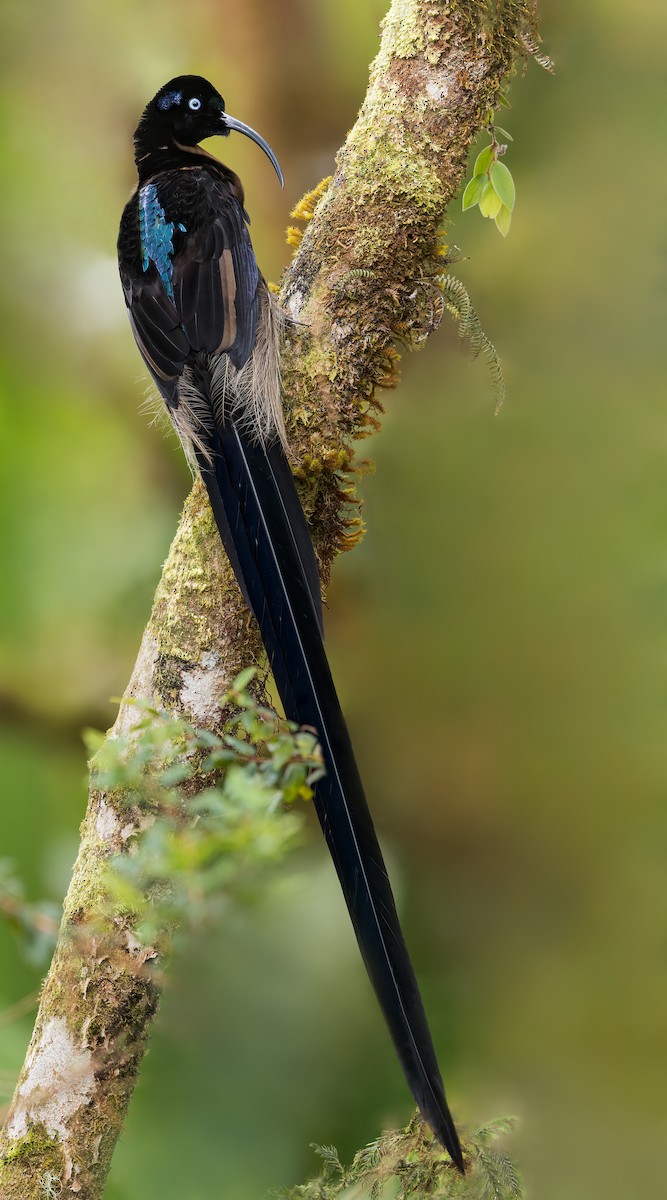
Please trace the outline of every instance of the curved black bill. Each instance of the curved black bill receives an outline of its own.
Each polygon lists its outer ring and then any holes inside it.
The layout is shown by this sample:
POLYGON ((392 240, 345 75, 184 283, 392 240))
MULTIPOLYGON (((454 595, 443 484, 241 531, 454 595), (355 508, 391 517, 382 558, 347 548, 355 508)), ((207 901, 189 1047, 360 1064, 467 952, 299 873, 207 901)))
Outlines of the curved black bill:
POLYGON ((245 135, 255 142, 265 153, 270 160, 277 174, 282 187, 284 188, 284 177, 276 156, 266 141, 254 130, 246 124, 232 117, 228 113, 223 113, 222 120, 226 127, 230 130, 237 131, 245 135))

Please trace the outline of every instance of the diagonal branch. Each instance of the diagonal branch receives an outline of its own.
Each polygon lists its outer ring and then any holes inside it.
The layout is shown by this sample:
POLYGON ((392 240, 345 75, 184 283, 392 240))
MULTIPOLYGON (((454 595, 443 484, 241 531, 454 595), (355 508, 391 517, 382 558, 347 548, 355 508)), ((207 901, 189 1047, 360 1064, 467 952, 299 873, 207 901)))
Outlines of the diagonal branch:
MULTIPOLYGON (((533 0, 392 0, 360 115, 339 154, 333 179, 299 207, 308 227, 283 283, 282 302, 293 320, 282 359, 288 426, 304 508, 310 520, 325 580, 335 554, 355 540, 345 473, 352 466, 352 441, 376 427, 380 406, 374 391, 396 383, 397 345, 417 348, 437 325, 443 304, 434 277, 444 269, 440 235, 448 204, 461 188, 467 151, 496 102, 498 90, 523 52, 521 37, 532 24, 533 0)), ((37 1200, 47 1194, 101 1197, 116 1142, 137 1077, 158 998, 157 979, 142 969, 147 953, 134 936, 130 916, 117 917, 115 954, 109 955, 75 934, 92 922, 103 904, 104 867, 110 855, 126 852, 140 829, 141 813, 116 807, 113 796, 92 788, 56 951, 44 986, 32 1041, 0 1140, 0 1193, 4 1200, 37 1200)), ((195 482, 169 554, 125 699, 139 697, 216 730, 224 719, 217 701, 241 668, 263 661, 259 633, 248 615, 219 542, 202 486, 195 482)), ((125 733, 135 720, 131 706, 123 702, 110 739, 125 733)))

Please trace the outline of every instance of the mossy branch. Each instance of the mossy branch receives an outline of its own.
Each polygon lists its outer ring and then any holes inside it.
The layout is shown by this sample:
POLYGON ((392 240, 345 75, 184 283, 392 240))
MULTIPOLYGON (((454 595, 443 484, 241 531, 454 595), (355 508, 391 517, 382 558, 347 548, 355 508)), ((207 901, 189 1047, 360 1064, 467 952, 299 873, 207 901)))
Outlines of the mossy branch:
MULTIPOLYGON (((381 406, 376 389, 396 384, 399 347, 418 348, 437 325, 432 293, 446 257, 440 236, 448 205, 461 189, 467 155, 534 28, 533 0, 392 0, 361 112, 337 158, 335 174, 312 200, 313 213, 281 289, 282 304, 294 319, 284 351, 283 368, 287 421, 302 500, 310 521, 325 582, 335 555, 355 542, 359 530, 349 501, 352 442, 377 427, 381 406)), ((4 1200, 42 1200, 45 1195, 101 1197, 114 1148, 137 1077, 159 996, 155 975, 145 971, 145 948, 136 936, 131 912, 124 916, 114 957, 76 936, 77 930, 93 926, 108 902, 107 871, 110 856, 124 856, 141 830, 144 815, 139 807, 123 806, 92 779, 79 854, 65 902, 60 936, 41 998, 33 1037, 0 1140, 0 1194, 4 1200)), ((137 662, 110 740, 126 735, 135 720, 134 697, 219 733, 226 719, 217 702, 243 667, 259 666, 254 692, 261 698, 264 667, 259 632, 247 613, 218 539, 202 485, 194 484, 162 575, 137 662)), ((299 215, 310 216, 307 202, 299 215)))

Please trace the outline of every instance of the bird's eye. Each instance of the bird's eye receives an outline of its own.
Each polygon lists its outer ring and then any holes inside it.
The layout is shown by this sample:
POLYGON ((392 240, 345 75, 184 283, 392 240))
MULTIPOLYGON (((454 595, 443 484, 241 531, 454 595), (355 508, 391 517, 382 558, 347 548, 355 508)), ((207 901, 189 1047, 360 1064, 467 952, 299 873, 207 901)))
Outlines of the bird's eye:
POLYGON ((188 102, 188 106, 191 110, 196 111, 201 108, 201 100, 196 97, 192 97, 188 102))

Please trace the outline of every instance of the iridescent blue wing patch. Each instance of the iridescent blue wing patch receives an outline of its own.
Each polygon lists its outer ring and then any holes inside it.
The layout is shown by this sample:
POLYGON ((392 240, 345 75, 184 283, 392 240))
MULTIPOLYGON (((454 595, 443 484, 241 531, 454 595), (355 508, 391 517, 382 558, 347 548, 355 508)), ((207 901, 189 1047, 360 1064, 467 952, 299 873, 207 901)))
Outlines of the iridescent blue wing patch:
POLYGON ((139 226, 142 257, 142 268, 145 273, 153 262, 169 298, 173 301, 174 297, 173 286, 173 267, 172 258, 174 250, 173 241, 174 228, 186 233, 185 226, 181 223, 175 224, 166 220, 165 214, 158 197, 156 184, 151 183, 142 187, 138 192, 139 210, 139 226))

